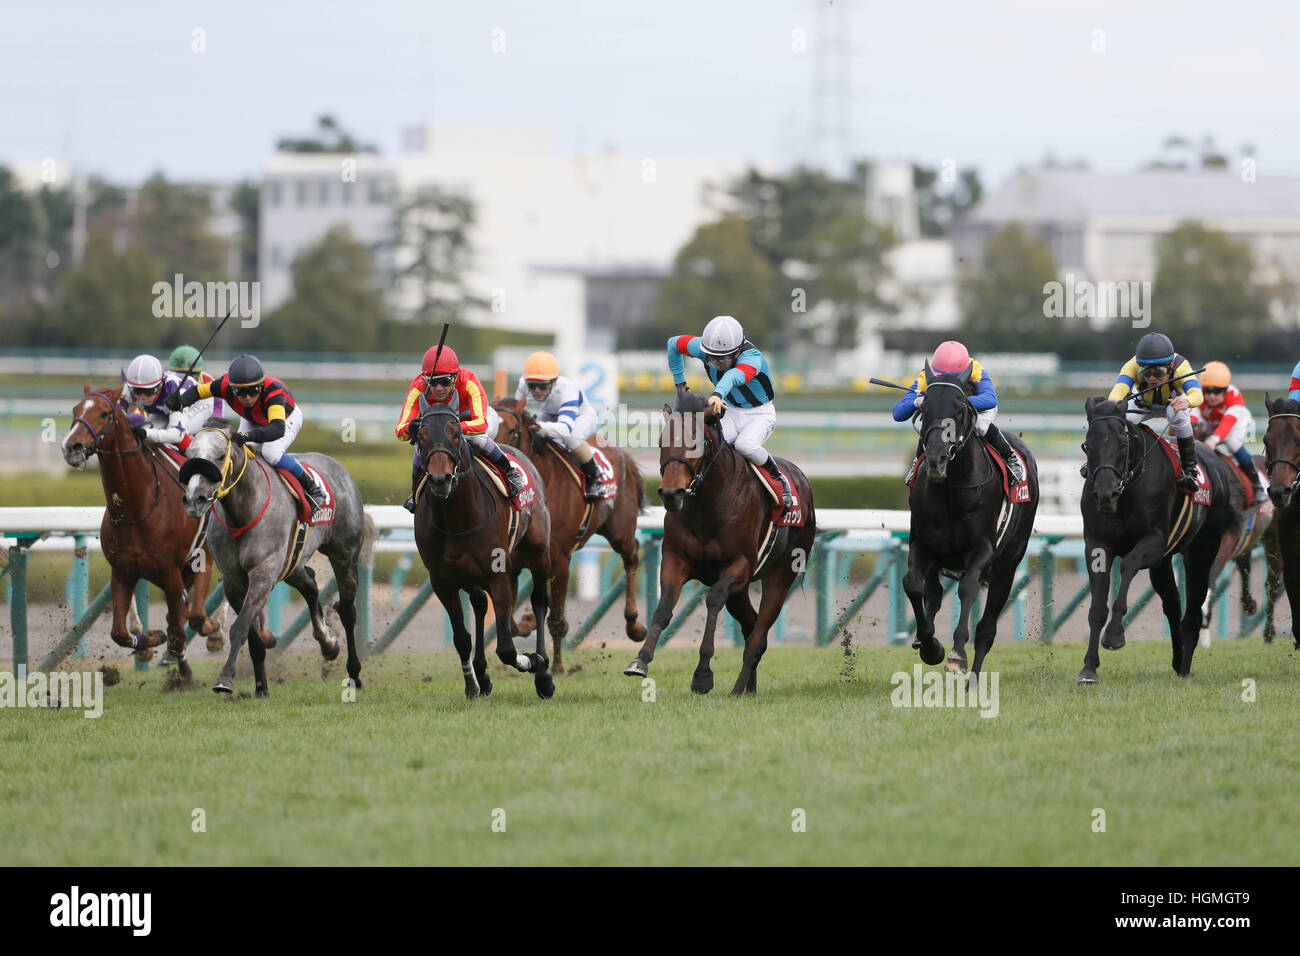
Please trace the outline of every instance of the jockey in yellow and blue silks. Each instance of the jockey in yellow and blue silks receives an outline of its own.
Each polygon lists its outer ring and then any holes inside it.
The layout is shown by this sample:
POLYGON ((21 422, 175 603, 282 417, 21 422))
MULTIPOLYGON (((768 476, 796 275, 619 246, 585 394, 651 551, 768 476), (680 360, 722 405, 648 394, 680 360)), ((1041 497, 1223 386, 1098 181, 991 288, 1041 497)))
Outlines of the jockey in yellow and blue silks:
POLYGON ((714 388, 707 401, 716 415, 726 408, 726 413, 721 422, 723 438, 748 460, 764 468, 782 487, 783 509, 793 508, 794 500, 789 484, 764 444, 775 428, 774 390, 771 373, 765 357, 745 336, 741 325, 733 316, 717 316, 707 324, 701 336, 677 335, 667 339, 667 361, 675 383, 680 388, 685 386, 684 354, 702 360, 707 375, 714 388))
POLYGON ((1179 488, 1194 492, 1196 488, 1196 452, 1190 410, 1202 405, 1204 396, 1190 362, 1175 351, 1172 341, 1162 333, 1149 333, 1140 340, 1135 355, 1123 367, 1108 397, 1108 401, 1120 401, 1131 396, 1126 417, 1131 422, 1138 423, 1152 418, 1167 417, 1178 442, 1182 471, 1176 480, 1179 488))
MULTIPOLYGON (((976 361, 971 358, 966 347, 958 341, 946 341, 938 346, 929 363, 930 370, 939 374, 959 374, 970 371, 967 389, 968 400, 977 413, 975 426, 978 434, 996 450, 1006 464, 1015 485, 1024 481, 1023 465, 1011 444, 994 423, 997 413, 998 398, 991 375, 976 361)), ((894 420, 900 422, 909 420, 923 406, 927 384, 926 373, 923 369, 896 404, 893 413, 894 420)), ((922 450, 918 443, 918 458, 922 450)))

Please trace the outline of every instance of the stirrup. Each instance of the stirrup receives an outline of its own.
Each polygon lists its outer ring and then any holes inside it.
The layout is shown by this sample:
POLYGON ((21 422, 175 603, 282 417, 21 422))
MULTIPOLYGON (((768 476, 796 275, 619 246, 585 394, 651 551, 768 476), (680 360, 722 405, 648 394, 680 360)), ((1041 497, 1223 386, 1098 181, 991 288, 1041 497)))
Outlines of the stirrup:
POLYGON ((1013 452, 1006 462, 1008 470, 1012 479, 1012 484, 1019 485, 1025 481, 1025 474, 1023 465, 1018 454, 1013 452))

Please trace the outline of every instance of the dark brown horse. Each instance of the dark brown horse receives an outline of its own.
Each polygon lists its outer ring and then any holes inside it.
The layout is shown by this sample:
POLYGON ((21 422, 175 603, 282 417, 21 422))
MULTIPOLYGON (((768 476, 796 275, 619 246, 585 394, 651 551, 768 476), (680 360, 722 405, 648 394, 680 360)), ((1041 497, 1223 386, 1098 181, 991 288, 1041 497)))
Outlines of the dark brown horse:
POLYGON ((71 467, 84 468, 89 455, 99 456, 99 470, 107 504, 100 532, 101 548, 112 569, 111 586, 113 617, 110 634, 116 644, 134 649, 141 660, 150 660, 155 646, 165 641, 183 679, 191 679, 191 669, 185 658, 186 644, 184 632, 186 620, 196 632, 211 636, 218 625, 206 619, 204 605, 212 571, 212 558, 205 545, 199 554, 190 552, 200 523, 186 514, 177 469, 152 442, 138 440, 131 428, 121 387, 97 390, 88 382, 84 387, 84 399, 73 409, 74 423, 62 445, 65 460, 71 467), (129 633, 127 615, 136 586, 141 577, 163 590, 167 605, 167 632, 129 633))
MULTIPOLYGON (((624 616, 627 636, 634 641, 643 641, 647 628, 637 620, 636 577, 639 560, 637 518, 645 509, 644 480, 631 456, 592 437, 590 443, 604 453, 617 473, 618 493, 613 499, 591 503, 584 501, 578 474, 568 465, 566 454, 538 431, 536 419, 525 408, 525 400, 502 399, 494 405, 503 418, 498 434, 504 443, 520 449, 534 463, 545 487, 547 507, 551 518, 551 550, 550 627, 553 645, 552 672, 562 674, 561 644, 569 629, 565 614, 570 568, 570 555, 585 545, 594 534, 600 533, 622 558, 626 579, 624 616)), ((518 634, 529 634, 536 623, 526 614, 518 624, 518 634)))
POLYGON ((798 526, 772 528, 773 502, 746 460, 723 440, 718 416, 709 414, 707 401, 679 387, 676 410, 663 406, 666 423, 660 439, 660 496, 666 506, 660 581, 661 596, 646 641, 624 674, 645 678, 661 632, 668 626, 685 582, 694 579, 708 586, 706 624, 691 690, 708 694, 714 683, 710 667, 717 616, 724 605, 741 627, 745 642, 742 667, 731 692, 733 696, 757 692, 756 670, 767 647, 767 633, 779 615, 795 578, 806 568, 816 535, 813 496, 808 480, 796 466, 781 458, 776 461, 791 481, 803 522, 798 526), (762 581, 761 605, 756 613, 747 589, 752 580, 762 581), (776 535, 768 549, 769 532, 776 535))
POLYGON ((534 675, 536 693, 542 698, 553 697, 555 685, 543 647, 550 575, 550 519, 540 478, 528 460, 515 449, 507 448, 531 480, 531 492, 525 491, 522 510, 514 512, 503 492, 494 487, 471 450, 455 411, 436 405, 423 415, 416 430, 424 476, 416 490, 415 539, 434 591, 450 618, 455 646, 461 659, 466 696, 471 699, 492 692, 484 651, 484 627, 488 595, 492 599, 497 625, 496 654, 504 664, 534 675), (538 653, 521 655, 515 651, 513 613, 520 571, 528 567, 535 583, 530 600, 539 630, 538 653), (471 665, 471 644, 458 594, 466 590, 475 614, 476 632, 471 665))
POLYGON ((1292 629, 1296 648, 1300 649, 1300 569, 1300 502, 1295 493, 1300 484, 1300 402, 1286 398, 1270 400, 1266 393, 1265 404, 1269 417, 1264 439, 1265 451, 1265 474, 1269 482, 1268 493, 1277 510, 1275 521, 1283 567, 1283 574, 1292 616, 1292 629))

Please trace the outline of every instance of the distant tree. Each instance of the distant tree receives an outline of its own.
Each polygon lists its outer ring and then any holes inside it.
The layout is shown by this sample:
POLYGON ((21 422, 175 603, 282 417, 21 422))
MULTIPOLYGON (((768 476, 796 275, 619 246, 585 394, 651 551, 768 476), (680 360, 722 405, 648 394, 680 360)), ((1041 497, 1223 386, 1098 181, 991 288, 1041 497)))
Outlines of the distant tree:
POLYGON ((959 300, 962 312, 961 332, 969 348, 982 351, 1049 351, 1064 332, 1062 319, 1047 317, 1044 285, 1057 280, 1057 267, 1049 247, 1043 242, 1031 236, 1017 223, 998 228, 988 239, 982 265, 963 276, 959 283, 959 300))
POLYGON ((225 275, 225 256, 221 241, 210 231, 211 201, 205 190, 168 181, 161 173, 156 173, 142 184, 138 192, 133 237, 150 254, 160 262, 163 272, 157 279, 170 279, 174 273, 184 274, 186 281, 235 278, 225 275))
POLYGON ((424 188, 398 205, 394 212, 388 238, 378 245, 382 270, 393 284, 403 289, 415 288, 418 300, 412 317, 419 321, 439 323, 461 318, 468 309, 486 307, 490 302, 471 291, 468 284, 474 258, 471 235, 476 219, 476 206, 470 197, 436 186, 424 188))
POLYGON ((250 280, 257 279, 259 244, 260 189, 257 182, 245 180, 237 184, 232 195, 231 204, 240 221, 240 278, 250 280))
POLYGON ((83 261, 68 271, 62 285, 60 306, 52 311, 42 336, 45 343, 54 346, 86 348, 159 348, 162 334, 184 320, 153 318, 154 284, 167 276, 160 260, 137 242, 118 252, 113 235, 102 232, 92 234, 88 239, 83 261))
POLYGON ((373 144, 365 144, 354 138, 352 134, 342 129, 331 114, 323 114, 317 118, 315 135, 302 138, 284 137, 277 140, 276 149, 281 152, 302 153, 373 154, 379 152, 373 144))
POLYGON ((770 293, 774 271, 770 264, 751 242, 751 224, 738 215, 731 214, 697 228, 693 236, 677 253, 671 274, 663 283, 649 323, 639 333, 635 345, 644 348, 660 348, 671 334, 699 333, 708 320, 719 314, 733 315, 740 321, 750 339, 761 343, 768 340, 776 322, 770 293))
POLYGON ((1249 245, 1196 223, 1184 223, 1158 240, 1156 275, 1152 292, 1153 326, 1171 336, 1179 350, 1201 361, 1211 359, 1229 361, 1250 351, 1252 340, 1272 330, 1267 303, 1252 281, 1253 259, 1249 245))
POLYGON ((916 196, 921 234, 926 237, 935 238, 943 236, 954 221, 978 203, 983 198, 983 189, 977 169, 970 167, 961 169, 950 189, 939 189, 939 173, 937 169, 913 164, 913 185, 916 196))

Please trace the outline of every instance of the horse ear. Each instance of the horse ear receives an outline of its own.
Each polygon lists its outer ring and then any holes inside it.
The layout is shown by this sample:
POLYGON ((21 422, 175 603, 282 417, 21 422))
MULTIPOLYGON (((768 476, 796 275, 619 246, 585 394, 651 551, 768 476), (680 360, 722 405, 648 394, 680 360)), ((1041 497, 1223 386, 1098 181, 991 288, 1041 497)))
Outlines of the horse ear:
POLYGON ((1094 415, 1096 408, 1106 399, 1102 396, 1091 396, 1085 400, 1085 414, 1090 421, 1094 415))
POLYGON ((930 364, 930 363, 927 359, 924 370, 924 374, 927 386, 933 383, 937 376, 930 364))
POLYGON ((672 414, 672 409, 666 402, 663 406, 663 415, 665 419, 669 419, 672 414))
POLYGON ((1268 391, 1266 391, 1264 398, 1264 403, 1266 412, 1270 415, 1272 414, 1272 405, 1268 391))

